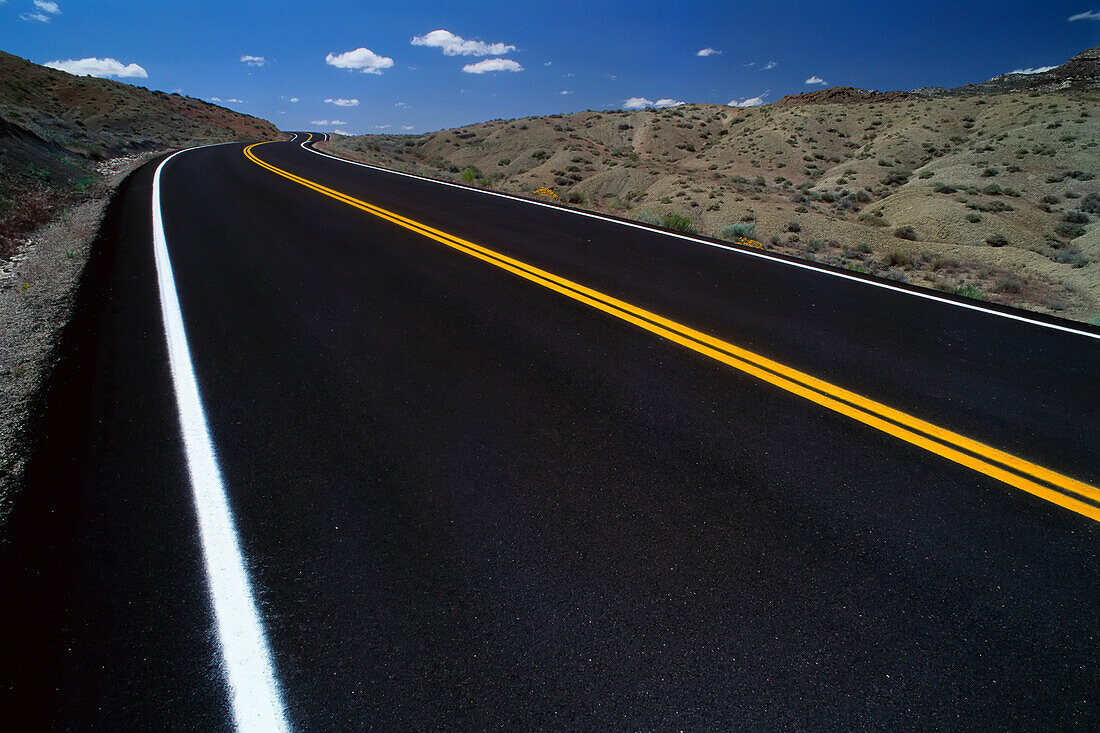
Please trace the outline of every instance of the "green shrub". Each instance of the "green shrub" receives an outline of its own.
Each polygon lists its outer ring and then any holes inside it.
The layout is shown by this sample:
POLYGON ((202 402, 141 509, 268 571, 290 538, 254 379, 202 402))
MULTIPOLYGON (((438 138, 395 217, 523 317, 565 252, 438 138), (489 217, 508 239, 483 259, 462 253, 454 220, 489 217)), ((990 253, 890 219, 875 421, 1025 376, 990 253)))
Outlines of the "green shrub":
POLYGON ((796 233, 801 231, 801 225, 796 221, 792 221, 788 223, 787 231, 796 233))
POLYGON ((911 226, 903 226, 895 229, 894 236, 901 239, 916 241, 918 237, 915 229, 911 226))
POLYGON ((1006 237, 1002 234, 993 234, 986 238, 985 241, 989 246, 996 247, 1000 247, 1008 245, 1009 243, 1006 237))
POLYGON ((461 173, 461 179, 468 184, 474 183, 481 175, 480 171, 475 167, 468 167, 461 173))
POLYGON ((978 287, 968 284, 957 287, 952 291, 954 295, 979 300, 984 300, 986 299, 983 292, 978 287))
POLYGON ((1073 239, 1083 235, 1085 233, 1085 229, 1082 225, 1065 222, 1061 222, 1054 227, 1055 233, 1059 236, 1066 239, 1073 239))
POLYGON ((659 226, 661 224, 661 220, 658 216, 647 209, 642 209, 636 213, 636 219, 640 222, 655 226, 659 226))
POLYGON ((914 263, 912 257, 907 253, 896 251, 889 251, 884 258, 884 264, 891 267, 896 266, 910 266, 914 263))
POLYGON ((732 240, 739 238, 754 238, 755 234, 755 224, 748 222, 740 222, 723 227, 721 231, 721 236, 723 239, 732 240))
POLYGON ((1065 212, 1063 217, 1063 221, 1074 224, 1086 224, 1090 221, 1088 215, 1079 210, 1065 212))
POLYGON ((661 225, 668 229, 679 232, 693 235, 698 233, 697 229, 690 219, 686 216, 674 213, 668 213, 661 219, 661 225))
POLYGON ((982 217, 978 214, 974 213, 968 213, 965 218, 969 222, 974 223, 978 223, 982 221, 982 217))

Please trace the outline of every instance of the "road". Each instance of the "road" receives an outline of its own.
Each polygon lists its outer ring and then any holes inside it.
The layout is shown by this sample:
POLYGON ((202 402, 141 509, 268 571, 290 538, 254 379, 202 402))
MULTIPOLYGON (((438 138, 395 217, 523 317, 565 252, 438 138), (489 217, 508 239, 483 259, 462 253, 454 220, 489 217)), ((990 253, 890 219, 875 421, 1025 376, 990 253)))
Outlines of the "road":
POLYGON ((25 488, 8 519, 1 563, 4 715, 25 729, 229 729, 247 724, 250 683, 292 730, 413 729, 863 730, 904 729, 1095 729, 1100 726, 1100 557, 1100 393, 1100 330, 930 294, 548 206, 349 164, 307 150, 300 135, 290 142, 198 148, 137 170, 111 208, 64 340, 25 488), (234 661, 233 644, 255 632, 257 644, 234 661), (153 249, 158 226, 166 239, 162 260, 153 249), (183 327, 169 327, 175 298, 183 327))

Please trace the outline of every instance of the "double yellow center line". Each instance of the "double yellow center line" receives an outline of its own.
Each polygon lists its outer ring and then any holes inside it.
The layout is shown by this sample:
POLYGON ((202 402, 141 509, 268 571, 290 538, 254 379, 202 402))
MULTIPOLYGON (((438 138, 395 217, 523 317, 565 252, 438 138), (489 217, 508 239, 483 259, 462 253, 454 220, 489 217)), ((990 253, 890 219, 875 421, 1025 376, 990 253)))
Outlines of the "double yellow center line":
POLYGON ((347 195, 281 169, 259 159, 252 151, 264 142, 245 147, 244 153, 251 161, 263 168, 310 189, 385 220, 623 320, 803 398, 962 465, 1094 520, 1100 522, 1100 492, 1097 488, 938 426, 646 310, 489 249, 347 195))

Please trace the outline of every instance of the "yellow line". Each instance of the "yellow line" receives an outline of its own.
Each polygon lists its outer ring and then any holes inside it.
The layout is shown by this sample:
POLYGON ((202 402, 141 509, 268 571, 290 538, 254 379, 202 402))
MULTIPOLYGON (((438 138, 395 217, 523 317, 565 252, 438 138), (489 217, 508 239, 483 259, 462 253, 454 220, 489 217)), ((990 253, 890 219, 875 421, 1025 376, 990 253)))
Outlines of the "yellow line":
POLYGON ((1072 495, 1100 504, 1100 489, 933 424, 656 314, 494 251, 352 197, 278 168, 259 159, 252 151, 259 143, 245 147, 245 155, 257 165, 308 188, 391 222, 607 313, 799 396, 912 444, 1099 522, 1100 508, 1072 495))

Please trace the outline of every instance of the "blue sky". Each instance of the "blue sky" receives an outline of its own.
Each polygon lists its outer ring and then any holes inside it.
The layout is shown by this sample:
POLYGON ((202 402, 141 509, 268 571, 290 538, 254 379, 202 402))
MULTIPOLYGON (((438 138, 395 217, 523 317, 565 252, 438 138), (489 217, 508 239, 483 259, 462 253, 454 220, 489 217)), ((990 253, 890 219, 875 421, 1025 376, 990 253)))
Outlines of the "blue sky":
POLYGON ((356 134, 421 132, 492 119, 659 103, 773 101, 786 94, 839 85, 885 90, 959 85, 1015 70, 1059 64, 1077 52, 1100 43, 1100 2, 895 2, 574 2, 570 0, 541 3, 489 0, 454 2, 316 0, 310 3, 116 0, 0 0, 0 48, 38 63, 85 60, 74 68, 165 91, 177 91, 271 120, 283 129, 338 129, 356 134))

